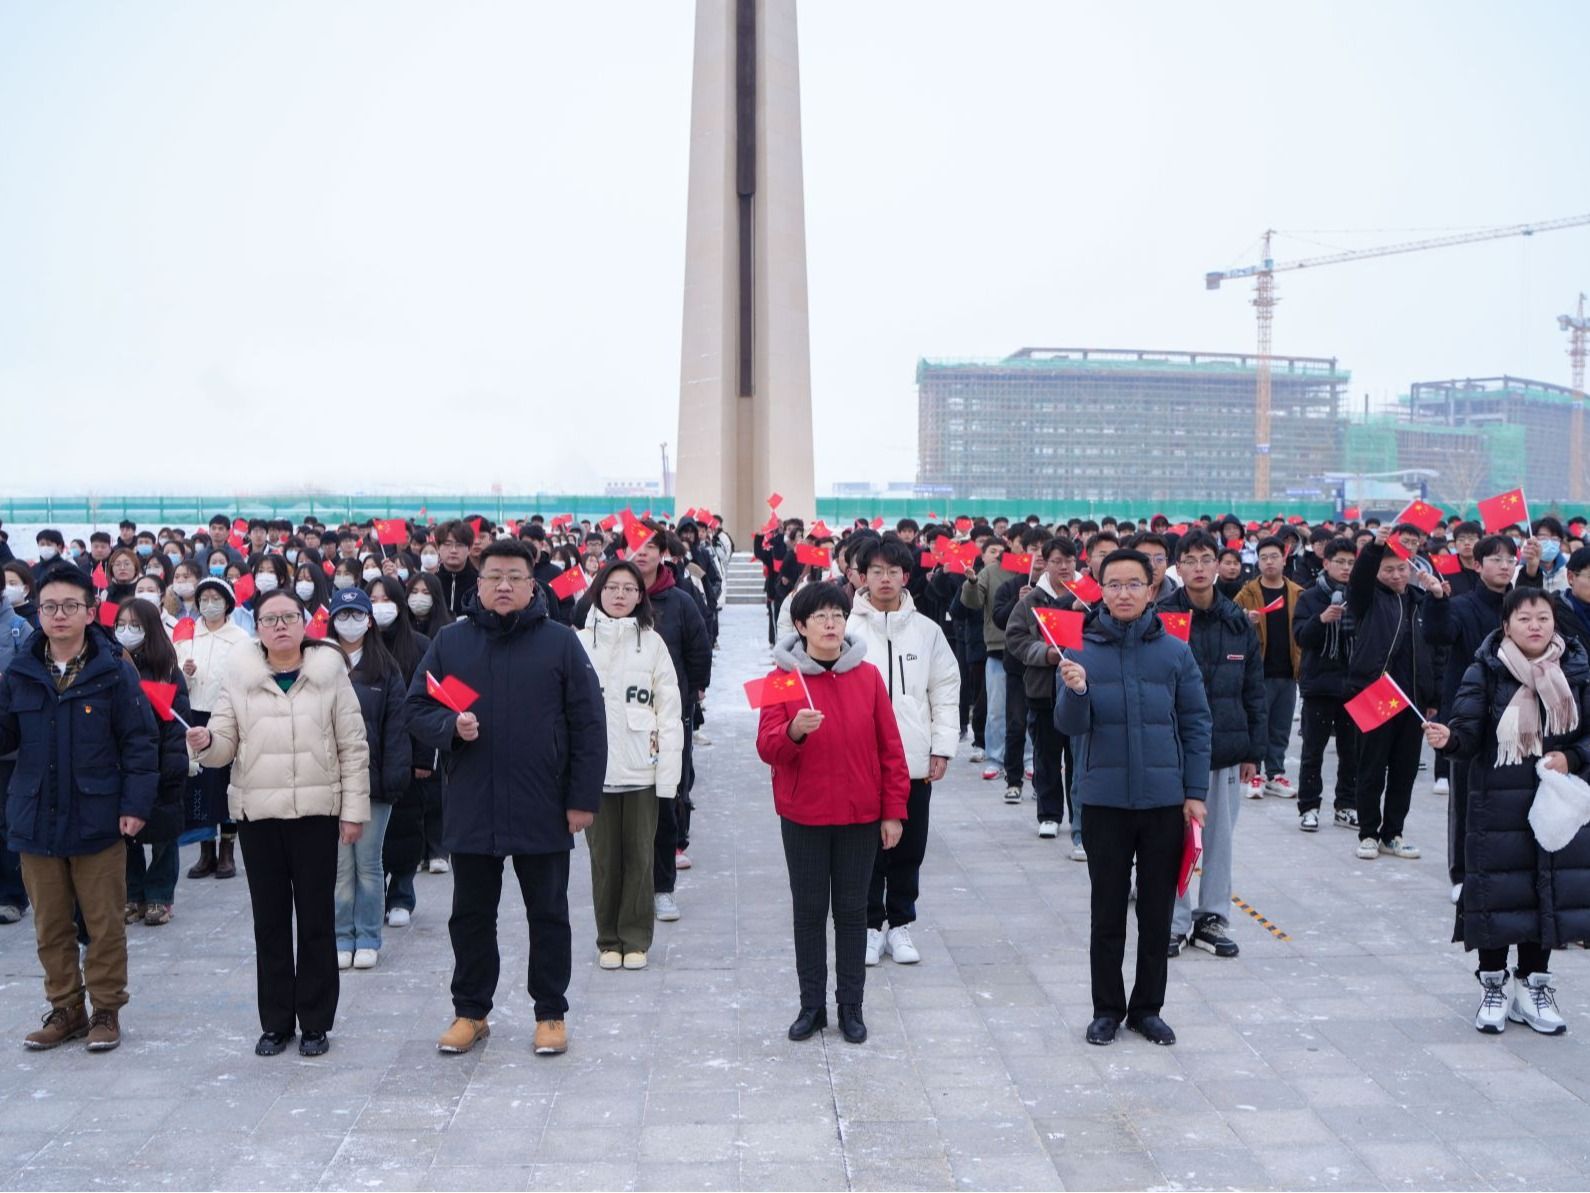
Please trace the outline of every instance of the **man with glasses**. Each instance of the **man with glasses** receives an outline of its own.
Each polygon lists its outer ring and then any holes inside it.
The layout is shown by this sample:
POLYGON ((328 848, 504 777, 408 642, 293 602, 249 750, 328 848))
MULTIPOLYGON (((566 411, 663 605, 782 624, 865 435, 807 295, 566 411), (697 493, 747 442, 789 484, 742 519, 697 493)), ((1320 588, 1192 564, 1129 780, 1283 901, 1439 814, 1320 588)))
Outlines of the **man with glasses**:
POLYGON ((454 890, 449 932, 456 963, 451 986, 456 1020, 437 1042, 442 1053, 463 1053, 486 1035, 500 968, 497 926, 504 860, 511 857, 529 920, 529 986, 537 1021, 534 1050, 541 1056, 566 1051, 566 993, 571 974, 571 935, 567 896, 573 835, 589 827, 600 804, 607 752, 605 711, 596 673, 573 631, 549 618, 547 598, 532 577, 532 552, 519 540, 496 540, 482 549, 477 595, 463 620, 439 632, 415 674, 408 696, 413 736, 424 745, 452 752, 442 845, 451 856, 454 890), (477 695, 460 713, 456 696, 440 699, 427 691, 431 677, 443 684, 460 682, 477 695))
POLYGON ((51 1011, 23 1043, 31 1050, 47 1050, 86 1035, 90 1051, 107 1051, 119 1045, 119 1010, 127 1003, 128 962, 123 914, 126 898, 126 852, 122 839, 140 833, 155 800, 159 776, 157 727, 135 670, 94 627, 96 600, 91 579, 73 564, 61 560, 43 574, 38 596, 40 628, 0 678, 0 755, 18 751, 8 792, 7 845, 20 855, 23 880, 34 908, 37 949, 51 1011), (75 914, 80 912, 90 940, 80 965, 75 914), (85 990, 92 1003, 92 1017, 84 1007, 85 990))
POLYGON ((1234 600, 1257 630, 1262 660, 1267 709, 1267 728, 1263 776, 1255 775, 1244 788, 1248 798, 1276 797, 1291 798, 1297 793, 1285 773, 1288 749, 1297 697, 1297 683, 1302 651, 1293 638, 1294 609, 1302 589, 1285 577, 1286 545, 1280 537, 1270 536, 1259 541, 1257 548, 1259 575, 1243 587, 1234 600))
POLYGON ((436 529, 436 539, 440 560, 440 567, 436 574, 442 586, 447 611, 457 619, 467 615, 470 600, 474 596, 479 573, 470 557, 476 541, 476 533, 470 523, 454 520, 445 523, 436 529))

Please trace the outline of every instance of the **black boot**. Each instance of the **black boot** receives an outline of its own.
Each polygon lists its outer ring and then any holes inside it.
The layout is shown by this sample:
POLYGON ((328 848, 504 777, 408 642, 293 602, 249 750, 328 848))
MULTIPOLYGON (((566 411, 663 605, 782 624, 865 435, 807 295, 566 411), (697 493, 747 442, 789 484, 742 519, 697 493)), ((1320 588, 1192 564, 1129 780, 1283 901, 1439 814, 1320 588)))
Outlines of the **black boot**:
POLYGON ((826 1007, 811 1008, 803 1007, 797 1017, 788 1030, 788 1038, 793 1041, 803 1041, 810 1038, 817 1031, 827 1026, 826 1007))
POLYGON ((220 841, 218 858, 215 868, 215 879, 230 879, 237 875, 234 852, 235 848, 235 837, 223 836, 220 841))
POLYGON ((187 871, 187 878, 194 879, 209 877, 214 873, 217 864, 215 844, 213 840, 208 840, 200 843, 201 848, 200 859, 187 871))
POLYGON ((839 1004, 838 1009, 839 1026, 846 1041, 855 1044, 864 1043, 869 1035, 863 1019, 860 1004, 839 1004))

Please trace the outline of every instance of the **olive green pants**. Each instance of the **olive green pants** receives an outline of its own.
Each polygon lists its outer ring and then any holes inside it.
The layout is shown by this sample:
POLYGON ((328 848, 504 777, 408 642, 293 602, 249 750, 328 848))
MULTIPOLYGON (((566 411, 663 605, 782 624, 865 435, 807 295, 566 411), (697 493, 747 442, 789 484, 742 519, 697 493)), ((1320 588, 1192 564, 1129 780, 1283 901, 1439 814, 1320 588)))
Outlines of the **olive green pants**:
POLYGON ((600 809, 586 835, 590 855, 598 951, 647 952, 652 943, 655 913, 653 883, 654 850, 653 845, 659 813, 659 800, 654 787, 620 793, 602 793, 600 809))

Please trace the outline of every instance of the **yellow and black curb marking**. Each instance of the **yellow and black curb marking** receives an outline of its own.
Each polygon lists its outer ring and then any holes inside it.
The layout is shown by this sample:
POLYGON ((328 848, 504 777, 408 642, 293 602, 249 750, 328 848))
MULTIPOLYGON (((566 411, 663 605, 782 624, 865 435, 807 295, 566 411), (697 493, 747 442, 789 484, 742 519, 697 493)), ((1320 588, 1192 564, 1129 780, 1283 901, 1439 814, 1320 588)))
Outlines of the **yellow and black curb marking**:
POLYGON ((1241 898, 1233 894, 1232 903, 1238 907, 1269 932, 1275 939, 1289 942, 1292 938, 1241 898))

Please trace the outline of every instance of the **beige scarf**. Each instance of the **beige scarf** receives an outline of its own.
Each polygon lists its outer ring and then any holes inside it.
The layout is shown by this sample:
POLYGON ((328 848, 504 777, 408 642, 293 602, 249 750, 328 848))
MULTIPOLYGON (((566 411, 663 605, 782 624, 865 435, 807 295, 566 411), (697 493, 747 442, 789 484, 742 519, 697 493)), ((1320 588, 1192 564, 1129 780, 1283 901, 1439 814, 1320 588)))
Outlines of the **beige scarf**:
POLYGON ((1498 658, 1520 685, 1496 726, 1497 766, 1519 763, 1528 758, 1542 756, 1543 748, 1540 709, 1545 706, 1545 733, 1554 736, 1570 732, 1578 725, 1578 708, 1571 689, 1561 670, 1560 661, 1565 649, 1564 639, 1556 634, 1545 652, 1534 660, 1527 659, 1515 643, 1503 636, 1497 650, 1498 658))

